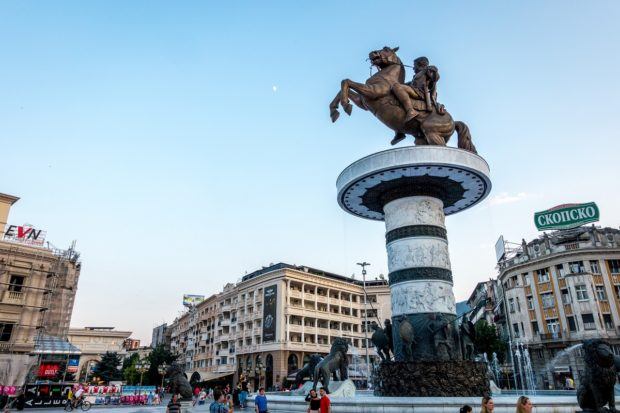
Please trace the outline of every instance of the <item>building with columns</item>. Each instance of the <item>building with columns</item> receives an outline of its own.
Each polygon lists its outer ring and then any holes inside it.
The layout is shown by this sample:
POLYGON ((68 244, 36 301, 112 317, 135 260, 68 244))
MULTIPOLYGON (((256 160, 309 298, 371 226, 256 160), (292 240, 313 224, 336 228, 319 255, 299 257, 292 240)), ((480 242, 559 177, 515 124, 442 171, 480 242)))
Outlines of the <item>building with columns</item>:
POLYGON ((244 276, 239 283, 226 285, 221 293, 211 296, 190 310, 170 325, 172 350, 182 354, 187 373, 203 381, 223 379, 237 380, 243 374, 256 389, 259 385, 274 388, 293 372, 300 368, 312 353, 327 354, 335 337, 343 337, 351 343, 350 357, 355 359, 352 365, 363 363, 367 348, 371 359, 378 358, 371 343, 365 342, 366 321, 381 323, 391 317, 390 294, 386 279, 367 280, 366 285, 368 305, 365 311, 363 281, 308 267, 278 263, 244 276))
POLYGON ((512 348, 528 349, 538 388, 563 388, 567 376, 571 377, 578 383, 580 374, 584 369, 581 352, 577 345, 586 339, 602 338, 610 343, 615 354, 620 355, 620 229, 589 226, 549 233, 529 242, 525 241, 505 259, 499 262, 500 305, 496 307, 495 320, 512 348))

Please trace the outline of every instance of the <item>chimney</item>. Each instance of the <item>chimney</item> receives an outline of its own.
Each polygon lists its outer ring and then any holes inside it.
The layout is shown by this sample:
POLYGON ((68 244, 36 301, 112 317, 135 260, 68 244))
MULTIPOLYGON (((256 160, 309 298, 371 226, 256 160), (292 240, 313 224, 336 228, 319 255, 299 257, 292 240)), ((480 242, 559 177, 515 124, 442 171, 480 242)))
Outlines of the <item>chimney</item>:
POLYGON ((11 195, 0 193, 0 240, 5 232, 5 228, 7 221, 11 206, 17 201, 19 200, 19 198, 11 195))

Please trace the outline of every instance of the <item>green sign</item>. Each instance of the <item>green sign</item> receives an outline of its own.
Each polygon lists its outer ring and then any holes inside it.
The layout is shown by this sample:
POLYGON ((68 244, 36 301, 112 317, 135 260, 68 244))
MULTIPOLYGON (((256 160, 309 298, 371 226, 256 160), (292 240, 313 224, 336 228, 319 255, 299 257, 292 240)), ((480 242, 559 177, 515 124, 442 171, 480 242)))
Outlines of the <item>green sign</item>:
POLYGON ((599 220, 599 210, 595 202, 581 204, 568 204, 557 206, 545 211, 535 213, 534 218, 536 226, 538 230, 558 229, 566 229, 575 228, 585 224, 595 222, 599 220))

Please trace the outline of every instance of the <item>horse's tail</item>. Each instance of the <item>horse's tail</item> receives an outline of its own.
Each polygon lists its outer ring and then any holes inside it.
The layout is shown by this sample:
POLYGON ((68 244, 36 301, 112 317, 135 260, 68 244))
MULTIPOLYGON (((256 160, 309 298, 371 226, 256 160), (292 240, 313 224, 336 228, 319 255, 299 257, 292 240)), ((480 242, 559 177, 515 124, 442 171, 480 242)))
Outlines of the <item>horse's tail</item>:
POLYGON ((458 148, 466 150, 478 154, 472 140, 470 131, 468 127, 464 122, 460 121, 455 121, 454 123, 458 138, 458 148))

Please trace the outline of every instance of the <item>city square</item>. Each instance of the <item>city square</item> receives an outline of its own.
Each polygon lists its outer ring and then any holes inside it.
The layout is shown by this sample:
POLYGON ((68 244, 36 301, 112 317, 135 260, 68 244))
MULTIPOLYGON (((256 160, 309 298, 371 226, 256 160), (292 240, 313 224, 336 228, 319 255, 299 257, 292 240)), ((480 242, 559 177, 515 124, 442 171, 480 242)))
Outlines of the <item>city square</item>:
POLYGON ((0 7, 11 19, 0 33, 14 40, 6 49, 3 135, 7 145, 0 198, 0 406, 5 412, 26 409, 145 412, 448 412, 614 412, 620 367, 620 195, 611 189, 620 171, 614 157, 620 145, 614 137, 620 85, 615 78, 618 5, 607 1, 587 9, 579 4, 432 4, 397 2, 354 10, 348 5, 270 3, 230 5, 195 2, 76 3, 5 2, 0 7), (344 14, 357 23, 337 44, 333 32, 315 29, 341 25, 344 14), (585 73, 593 88, 571 88, 585 73), (392 21, 376 20, 391 9, 392 21))

